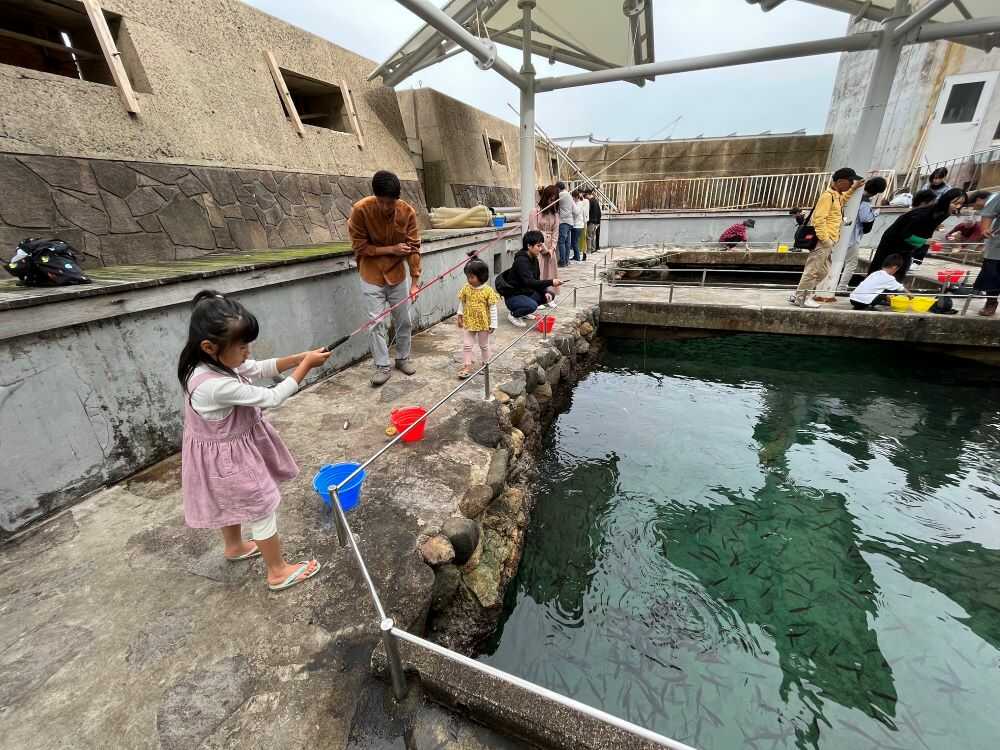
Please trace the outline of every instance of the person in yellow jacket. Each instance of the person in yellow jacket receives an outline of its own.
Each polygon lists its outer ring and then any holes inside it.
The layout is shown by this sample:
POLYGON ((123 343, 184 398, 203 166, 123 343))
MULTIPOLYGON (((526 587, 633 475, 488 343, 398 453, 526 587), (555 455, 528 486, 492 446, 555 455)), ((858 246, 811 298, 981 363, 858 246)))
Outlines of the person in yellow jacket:
POLYGON ((822 193, 816 204, 811 218, 818 242, 815 248, 810 251, 797 289, 790 302, 800 307, 817 308, 821 304, 812 298, 810 291, 817 289, 829 273, 833 248, 839 240, 843 219, 844 206, 855 191, 864 184, 864 180, 852 169, 845 167, 834 172, 830 186, 822 193))

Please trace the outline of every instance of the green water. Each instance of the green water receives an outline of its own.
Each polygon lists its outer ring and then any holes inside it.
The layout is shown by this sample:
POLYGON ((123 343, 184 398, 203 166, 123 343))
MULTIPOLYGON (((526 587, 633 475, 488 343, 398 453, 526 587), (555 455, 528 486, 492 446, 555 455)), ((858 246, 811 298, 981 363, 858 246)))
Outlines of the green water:
POLYGON ((601 366, 579 384, 548 437, 541 464, 537 504, 518 576, 511 585, 498 633, 480 658, 491 664, 672 737, 707 750, 787 748, 995 748, 1000 746, 1000 438, 998 371, 884 344, 790 337, 736 336, 656 345, 612 342, 601 366))

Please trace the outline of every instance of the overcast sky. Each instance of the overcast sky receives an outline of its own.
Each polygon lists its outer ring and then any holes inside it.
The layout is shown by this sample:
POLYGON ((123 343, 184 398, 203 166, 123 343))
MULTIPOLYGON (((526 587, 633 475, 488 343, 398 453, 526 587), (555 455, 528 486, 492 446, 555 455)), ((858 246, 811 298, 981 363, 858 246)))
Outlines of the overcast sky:
MULTIPOLYGON (((660 77, 643 88, 624 83, 610 83, 540 94, 537 101, 538 123, 553 137, 592 133, 597 137, 619 139, 712 136, 806 129, 810 134, 823 132, 839 54, 660 77), (683 118, 671 128, 670 123, 679 116, 683 118)), ((742 0, 654 0, 657 61, 834 36, 845 34, 848 16, 798 2, 787 2, 768 14, 742 0)), ((423 23, 392 0, 247 0, 251 5, 380 63, 391 54, 423 23)), ((507 104, 518 105, 517 89, 492 71, 480 72, 469 55, 465 53, 417 73, 402 83, 399 88, 429 86, 500 117, 517 121, 507 104)), ((540 77, 578 70, 537 58, 534 63, 540 77)), ((501 47, 503 57, 519 68, 519 52, 501 47)))

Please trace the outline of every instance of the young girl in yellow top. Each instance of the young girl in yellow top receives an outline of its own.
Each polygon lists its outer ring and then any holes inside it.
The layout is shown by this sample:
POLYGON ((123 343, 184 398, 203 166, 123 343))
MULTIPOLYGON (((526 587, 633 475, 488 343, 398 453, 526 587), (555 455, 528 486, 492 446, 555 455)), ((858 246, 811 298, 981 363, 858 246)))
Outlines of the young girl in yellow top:
POLYGON ((496 330, 498 319, 497 307, 500 297, 494 289, 487 284, 489 277, 489 269, 486 263, 478 259, 473 259, 463 268, 468 282, 459 293, 458 326, 463 329, 463 341, 464 365, 458 374, 459 378, 464 379, 470 376, 473 363, 473 347, 477 339, 484 363, 490 359, 490 335, 496 330))

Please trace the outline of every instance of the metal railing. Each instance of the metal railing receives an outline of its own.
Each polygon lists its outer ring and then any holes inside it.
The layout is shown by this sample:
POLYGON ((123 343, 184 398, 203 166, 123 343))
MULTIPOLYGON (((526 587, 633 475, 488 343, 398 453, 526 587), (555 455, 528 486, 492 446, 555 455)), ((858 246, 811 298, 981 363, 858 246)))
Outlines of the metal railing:
MULTIPOLYGON (((803 172, 794 173, 643 180, 607 181, 601 183, 602 189, 621 212, 669 210, 717 210, 810 208, 830 182, 831 172, 803 172)), ((889 196, 897 176, 894 170, 880 170, 870 174, 883 176, 889 184, 889 196)))
MULTIPOLYGON (((378 616, 382 642, 385 648, 388 668, 394 697, 398 700, 405 698, 408 690, 398 642, 403 641, 522 689, 627 732, 635 736, 673 750, 695 750, 691 747, 521 678, 515 676, 409 633, 397 627, 385 610, 339 500, 339 491, 394 446, 406 435, 471 383, 478 374, 483 373, 485 382, 484 400, 491 399, 490 366, 525 338, 533 329, 529 327, 457 386, 427 410, 421 418, 401 431, 338 484, 329 486, 331 501, 330 511, 334 517, 339 546, 349 547, 366 585, 378 616)), ((573 288, 575 308, 577 300, 577 288, 600 287, 599 298, 603 296, 603 284, 591 284, 573 288)), ((542 339, 549 337, 544 324, 542 328, 542 339)))
POLYGON ((924 187, 931 172, 942 167, 948 170, 947 182, 955 187, 971 190, 1000 185, 1000 146, 993 147, 951 159, 928 164, 914 166, 899 182, 895 189, 899 190, 905 188, 912 194, 924 187))

